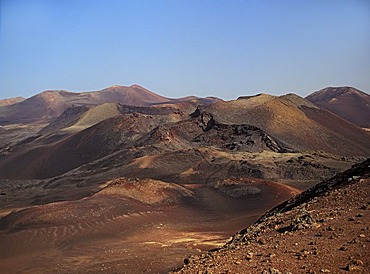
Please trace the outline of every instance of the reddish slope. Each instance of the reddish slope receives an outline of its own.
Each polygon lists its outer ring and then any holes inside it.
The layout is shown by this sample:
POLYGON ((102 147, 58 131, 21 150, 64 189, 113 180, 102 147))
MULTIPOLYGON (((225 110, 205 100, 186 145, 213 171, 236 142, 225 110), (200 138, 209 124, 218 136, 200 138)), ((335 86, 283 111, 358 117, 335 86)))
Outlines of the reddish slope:
MULTIPOLYGON (((97 193, 79 200, 61 202, 31 207, 12 213, 0 219, 0 268, 3 273, 96 273, 101 272, 104 265, 103 273, 166 273, 170 270, 181 265, 184 257, 216 247, 231 234, 257 219, 262 213, 277 204, 291 197, 297 191, 277 183, 260 180, 236 180, 225 182, 217 187, 194 187, 189 189, 174 183, 148 179, 136 179, 118 178, 108 182, 107 186, 97 193)), ((42 191, 46 194, 50 188, 46 188, 42 191)), ((78 187, 71 190, 78 191, 78 187)))
POLYGON ((370 95, 367 94, 357 89, 350 87, 329 87, 321 90, 317 91, 306 97, 306 99, 318 106, 328 110, 333 113, 360 127, 370 128, 370 95))
POLYGON ((370 158, 368 160, 337 176, 316 186, 285 202, 267 213, 258 221, 251 226, 235 235, 232 240, 221 249, 208 252, 199 256, 194 256, 185 260, 186 265, 175 273, 277 273, 370 273, 369 241, 370 209, 369 199, 370 191, 370 175, 369 170, 370 158))

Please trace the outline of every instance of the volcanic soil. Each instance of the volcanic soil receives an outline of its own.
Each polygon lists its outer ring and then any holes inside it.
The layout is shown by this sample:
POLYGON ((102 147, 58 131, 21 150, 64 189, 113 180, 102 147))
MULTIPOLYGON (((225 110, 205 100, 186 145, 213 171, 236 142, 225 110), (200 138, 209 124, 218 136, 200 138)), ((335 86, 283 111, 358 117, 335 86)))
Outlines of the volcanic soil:
POLYGON ((94 195, 75 201, 66 201, 31 207, 12 213, 0 219, 0 268, 3 273, 94 273, 102 271, 106 273, 163 273, 180 266, 184 257, 194 254, 198 254, 222 245, 228 237, 248 224, 252 223, 268 209, 300 192, 294 188, 277 183, 255 179, 226 180, 213 187, 197 185, 183 186, 151 179, 133 179, 119 178, 106 183, 106 186, 94 195))
POLYGON ((205 254, 193 256, 184 260, 185 265, 175 273, 284 273, 370 273, 370 267, 369 246, 370 236, 370 159, 327 181, 322 183, 282 204, 273 209, 252 225, 235 235, 232 240, 223 247, 205 254))

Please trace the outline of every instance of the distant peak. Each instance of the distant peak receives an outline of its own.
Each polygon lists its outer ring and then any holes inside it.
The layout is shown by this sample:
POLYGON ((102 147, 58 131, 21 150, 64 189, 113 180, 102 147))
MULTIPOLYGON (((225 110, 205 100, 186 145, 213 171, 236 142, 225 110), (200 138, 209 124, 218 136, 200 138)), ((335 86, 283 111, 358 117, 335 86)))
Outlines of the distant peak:
POLYGON ((369 96, 365 93, 353 87, 345 86, 342 87, 327 87, 317 91, 311 94, 306 97, 309 101, 316 103, 320 103, 329 101, 334 98, 337 98, 344 95, 369 96))

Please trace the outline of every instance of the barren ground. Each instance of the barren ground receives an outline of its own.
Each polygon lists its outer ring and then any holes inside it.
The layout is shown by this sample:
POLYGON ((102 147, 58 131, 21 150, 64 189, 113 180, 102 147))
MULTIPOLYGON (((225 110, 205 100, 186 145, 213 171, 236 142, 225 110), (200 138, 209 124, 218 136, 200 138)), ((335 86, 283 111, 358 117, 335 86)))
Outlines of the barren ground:
MULTIPOLYGON (((287 211, 282 207, 242 232, 236 235, 234 240, 219 250, 198 256, 194 256, 185 260, 186 265, 177 273, 311 273, 344 273, 348 272, 361 273, 370 273, 369 245, 370 241, 370 198, 369 160, 364 168, 367 173, 363 176, 354 176, 346 178, 351 184, 327 191, 322 195, 311 196, 306 202, 301 203, 287 211)), ((285 207, 289 206, 288 202, 285 207)))

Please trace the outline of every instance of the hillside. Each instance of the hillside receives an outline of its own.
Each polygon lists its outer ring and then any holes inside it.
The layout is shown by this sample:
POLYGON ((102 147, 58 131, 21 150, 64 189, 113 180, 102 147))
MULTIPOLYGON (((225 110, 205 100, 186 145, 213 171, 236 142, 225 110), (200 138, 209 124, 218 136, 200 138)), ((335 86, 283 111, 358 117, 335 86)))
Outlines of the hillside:
POLYGON ((370 95, 352 87, 328 87, 321 90, 315 92, 306 97, 307 100, 327 110, 360 127, 366 128, 370 128, 370 95))
POLYGON ((252 225, 236 234, 231 241, 221 248, 201 255, 184 259, 185 265, 175 273, 252 273, 343 273, 347 272, 364 273, 370 273, 370 260, 368 254, 370 215, 370 169, 370 159, 341 174, 310 189, 271 210, 252 225))
POLYGON ((347 155, 361 155, 366 156, 370 154, 370 136, 369 134, 327 111, 320 109, 306 100, 296 95, 291 94, 278 97, 264 94, 255 96, 243 97, 237 100, 225 102, 219 102, 209 105, 200 107, 200 111, 206 111, 212 115, 216 121, 226 124, 247 124, 258 127, 274 138, 278 140, 287 147, 296 151, 309 151, 320 150, 334 154, 347 155), (331 121, 326 124, 325 121, 331 121))
MULTIPOLYGON (((125 146, 132 146, 134 141, 142 136, 160 124, 168 122, 169 119, 176 119, 176 117, 160 115, 147 115, 134 113, 130 113, 107 119, 93 126, 51 143, 47 139, 45 144, 35 139, 23 145, 19 145, 10 155, 6 155, 0 156, 0 173, 2 178, 25 179, 36 179, 47 178, 59 175, 69 170, 98 159, 107 155, 117 150, 120 145, 125 146)), ((104 105, 91 109, 85 113, 104 106, 104 105)))
POLYGON ((105 103, 100 105, 94 106, 74 106, 67 108, 64 112, 48 125, 40 131, 41 134, 54 133, 61 131, 68 132, 77 132, 92 126, 104 120, 115 116, 121 114, 118 103, 105 103))

